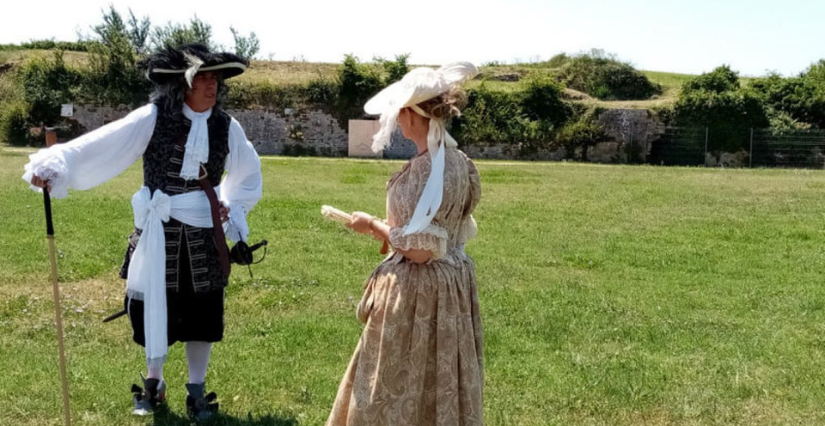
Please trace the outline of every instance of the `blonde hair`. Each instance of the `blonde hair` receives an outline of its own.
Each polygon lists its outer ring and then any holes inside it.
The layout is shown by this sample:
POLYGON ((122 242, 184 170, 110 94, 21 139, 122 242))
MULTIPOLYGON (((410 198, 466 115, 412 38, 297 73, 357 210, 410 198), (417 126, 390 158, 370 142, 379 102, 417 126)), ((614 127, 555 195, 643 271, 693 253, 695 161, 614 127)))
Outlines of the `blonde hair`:
POLYGON ((448 91, 436 97, 416 105, 434 119, 447 120, 461 115, 461 109, 467 104, 467 97, 465 91, 455 86, 448 91))

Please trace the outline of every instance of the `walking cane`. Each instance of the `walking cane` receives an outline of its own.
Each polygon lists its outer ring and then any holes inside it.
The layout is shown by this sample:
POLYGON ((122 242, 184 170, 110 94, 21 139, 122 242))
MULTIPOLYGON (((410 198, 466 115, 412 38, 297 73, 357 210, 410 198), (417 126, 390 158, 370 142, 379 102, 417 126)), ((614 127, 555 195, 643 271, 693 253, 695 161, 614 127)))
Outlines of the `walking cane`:
POLYGON ((49 192, 47 188, 43 188, 45 215, 46 215, 47 237, 49 244, 50 252, 51 274, 51 279, 53 287, 53 293, 58 344, 60 370, 62 383, 63 401, 65 420, 67 426, 71 426, 71 421, 69 397, 66 367, 63 335, 62 320, 58 282, 54 240, 54 233, 49 192))

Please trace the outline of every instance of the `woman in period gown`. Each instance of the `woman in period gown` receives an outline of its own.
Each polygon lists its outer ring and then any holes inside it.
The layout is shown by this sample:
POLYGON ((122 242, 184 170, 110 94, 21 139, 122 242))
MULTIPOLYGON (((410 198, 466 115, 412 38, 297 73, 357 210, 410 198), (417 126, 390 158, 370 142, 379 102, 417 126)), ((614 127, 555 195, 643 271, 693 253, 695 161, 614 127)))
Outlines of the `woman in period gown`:
POLYGON ((476 228, 472 213, 480 198, 479 174, 472 161, 460 150, 445 129, 445 121, 459 114, 458 108, 465 98, 456 85, 478 73, 473 64, 457 63, 437 69, 418 68, 374 97, 365 107, 368 113, 381 114, 381 129, 375 137, 374 149, 381 149, 387 142, 398 122, 405 136, 415 142, 419 152, 387 184, 387 221, 379 220, 365 213, 355 212, 348 227, 387 242, 393 251, 375 270, 366 282, 364 294, 357 308, 357 316, 366 326, 339 388, 327 425, 435 425, 446 426, 483 424, 482 400, 483 378, 482 334, 474 262, 464 251, 464 243, 475 236, 476 228))

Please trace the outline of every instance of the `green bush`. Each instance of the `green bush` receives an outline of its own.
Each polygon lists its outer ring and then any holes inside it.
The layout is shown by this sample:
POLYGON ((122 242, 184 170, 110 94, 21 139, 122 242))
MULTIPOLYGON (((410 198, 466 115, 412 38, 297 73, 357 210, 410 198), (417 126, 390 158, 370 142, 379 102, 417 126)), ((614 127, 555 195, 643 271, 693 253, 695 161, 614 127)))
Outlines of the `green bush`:
POLYGON ((316 106, 326 106, 334 104, 338 89, 336 82, 328 79, 320 78, 311 81, 301 89, 301 94, 308 104, 316 106))
POLYGON ((557 133, 555 137, 554 146, 563 147, 567 150, 568 157, 572 158, 577 148, 581 148, 581 161, 587 161, 587 152, 590 147, 598 143, 610 139, 601 126, 595 123, 594 119, 595 113, 581 115, 577 120, 573 120, 562 127, 557 133))
POLYGON ((409 67, 407 62, 410 55, 408 54, 404 54, 400 55, 396 55, 396 59, 393 61, 385 60, 380 58, 376 58, 376 62, 382 65, 387 75, 384 81, 385 85, 388 85, 403 78, 404 75, 408 73, 409 67))
MULTIPOLYGON (((563 87, 547 75, 533 74, 525 82, 523 90, 514 92, 497 91, 489 89, 484 83, 468 91, 468 103, 463 112, 462 116, 453 121, 451 130, 460 144, 497 143, 515 144, 519 146, 521 154, 529 154, 541 149, 546 149, 561 146, 578 146, 603 140, 603 132, 599 133, 601 128, 590 121, 571 128, 569 122, 576 123, 587 111, 563 100, 563 87), (560 129, 566 129, 566 133, 562 134, 562 143, 558 138, 560 129)), ((596 114, 590 110, 591 116, 596 114)))
POLYGON ((49 126, 56 125, 60 120, 60 105, 64 103, 73 102, 76 98, 77 93, 81 87, 83 76, 76 70, 67 67, 63 59, 63 51, 55 51, 50 59, 46 57, 37 56, 27 61, 22 67, 19 78, 22 82, 24 100, 30 106, 28 122, 33 126, 39 126, 44 125, 49 126))
POLYGON ((248 81, 241 80, 237 81, 231 79, 228 83, 228 98, 229 102, 228 107, 232 108, 241 109, 253 107, 265 107, 288 108, 303 104, 302 95, 305 86, 295 85, 280 85, 269 82, 264 82, 252 83, 248 81))
POLYGON ((749 88, 764 103, 772 122, 778 122, 789 124, 796 122, 815 126, 821 128, 825 128, 825 78, 820 77, 825 73, 825 61, 811 66, 808 71, 797 77, 787 78, 772 74, 767 77, 750 80, 749 88))
POLYGON ((558 83, 548 76, 539 74, 533 74, 526 80, 520 101, 523 107, 523 111, 529 119, 548 122, 553 126, 557 126, 562 124, 567 121, 572 114, 571 106, 563 101, 563 94, 564 88, 558 83))
POLYGON ((810 123, 801 122, 786 112, 769 108, 767 114, 769 121, 769 126, 771 130, 781 132, 791 130, 808 130, 812 128, 810 123))
POLYGON ((733 151, 748 147, 750 128, 765 128, 771 124, 761 98, 752 90, 744 89, 740 87, 738 74, 725 65, 709 73, 704 74, 685 83, 682 88, 674 106, 674 120, 677 125, 685 127, 693 126, 708 127, 712 136, 708 143, 708 148, 712 151, 718 150, 733 151))
POLYGON ((8 71, 4 72, 0 71, 0 106, 10 101, 23 99, 23 91, 19 80, 19 70, 13 67, 9 67, 8 71))
POLYGON ((543 63, 545 65, 550 68, 559 68, 563 66, 570 61, 571 58, 565 53, 561 53, 556 55, 555 55, 547 61, 543 63))
POLYGON ((721 93, 738 90, 741 88, 738 73, 734 71, 727 65, 723 65, 716 68, 711 72, 702 74, 689 80, 683 84, 681 90, 687 92, 708 91, 706 92, 721 93))
POLYGON ((551 145, 555 130, 561 123, 561 117, 573 112, 564 103, 558 104, 552 101, 537 102, 536 95, 543 93, 553 93, 558 88, 537 83, 530 92, 505 92, 489 90, 484 84, 476 88, 468 90, 468 103, 461 116, 453 121, 451 131, 460 144, 497 143, 518 144, 523 155, 551 145), (526 99, 532 103, 526 107, 526 99))
POLYGON ((605 54, 597 49, 590 53, 581 54, 568 59, 559 71, 559 77, 568 87, 588 94, 601 100, 640 100, 647 99, 662 92, 661 86, 650 81, 647 76, 634 69, 630 64, 618 61, 614 56, 605 54))
POLYGON ((29 128, 28 124, 29 108, 24 101, 18 100, 7 103, 4 103, 0 108, 0 137, 13 146, 25 146, 30 143, 29 128))
POLYGON ((347 55, 338 71, 338 91, 336 103, 336 108, 342 116, 349 118, 359 118, 363 116, 363 107, 366 102, 384 87, 384 81, 376 68, 368 64, 362 64, 354 55, 347 55))
MULTIPOLYGON (((145 102, 148 96, 149 84, 135 67, 133 54, 127 42, 119 46, 111 45, 97 44, 90 48, 90 67, 83 69, 68 67, 63 58, 63 51, 59 50, 53 51, 51 56, 34 56, 22 64, 16 74, 14 79, 21 88, 18 99, 27 105, 25 119, 28 127, 53 126, 64 121, 60 116, 60 104, 76 102, 114 105, 123 104, 134 105, 145 102)), ((18 106, 14 111, 18 114, 22 108, 18 106)))
POLYGON ((525 115, 520 105, 516 94, 490 90, 483 84, 477 88, 468 90, 467 94, 468 102, 461 116, 453 121, 451 129, 455 137, 461 144, 480 143, 515 142, 524 139, 528 132, 524 124, 529 121, 525 115))

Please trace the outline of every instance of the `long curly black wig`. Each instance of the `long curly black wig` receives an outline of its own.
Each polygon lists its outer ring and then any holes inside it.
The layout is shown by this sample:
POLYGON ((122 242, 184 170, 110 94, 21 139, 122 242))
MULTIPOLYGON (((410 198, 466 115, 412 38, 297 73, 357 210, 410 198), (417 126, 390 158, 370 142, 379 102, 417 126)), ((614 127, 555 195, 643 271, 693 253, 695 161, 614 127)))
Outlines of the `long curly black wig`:
POLYGON ((150 96, 150 101, 169 113, 176 116, 182 114, 182 109, 186 94, 189 87, 185 77, 184 71, 191 67, 194 61, 201 62, 200 68, 220 67, 228 64, 229 66, 215 71, 218 76, 218 93, 216 107, 220 109, 225 100, 228 89, 224 80, 241 74, 249 63, 246 59, 231 53, 212 53, 206 45, 199 43, 188 43, 176 48, 169 46, 141 61, 138 66, 141 71, 153 84, 154 88, 150 96), (162 72, 172 70, 180 72, 162 72), (242 66, 230 66, 234 64, 242 66))

